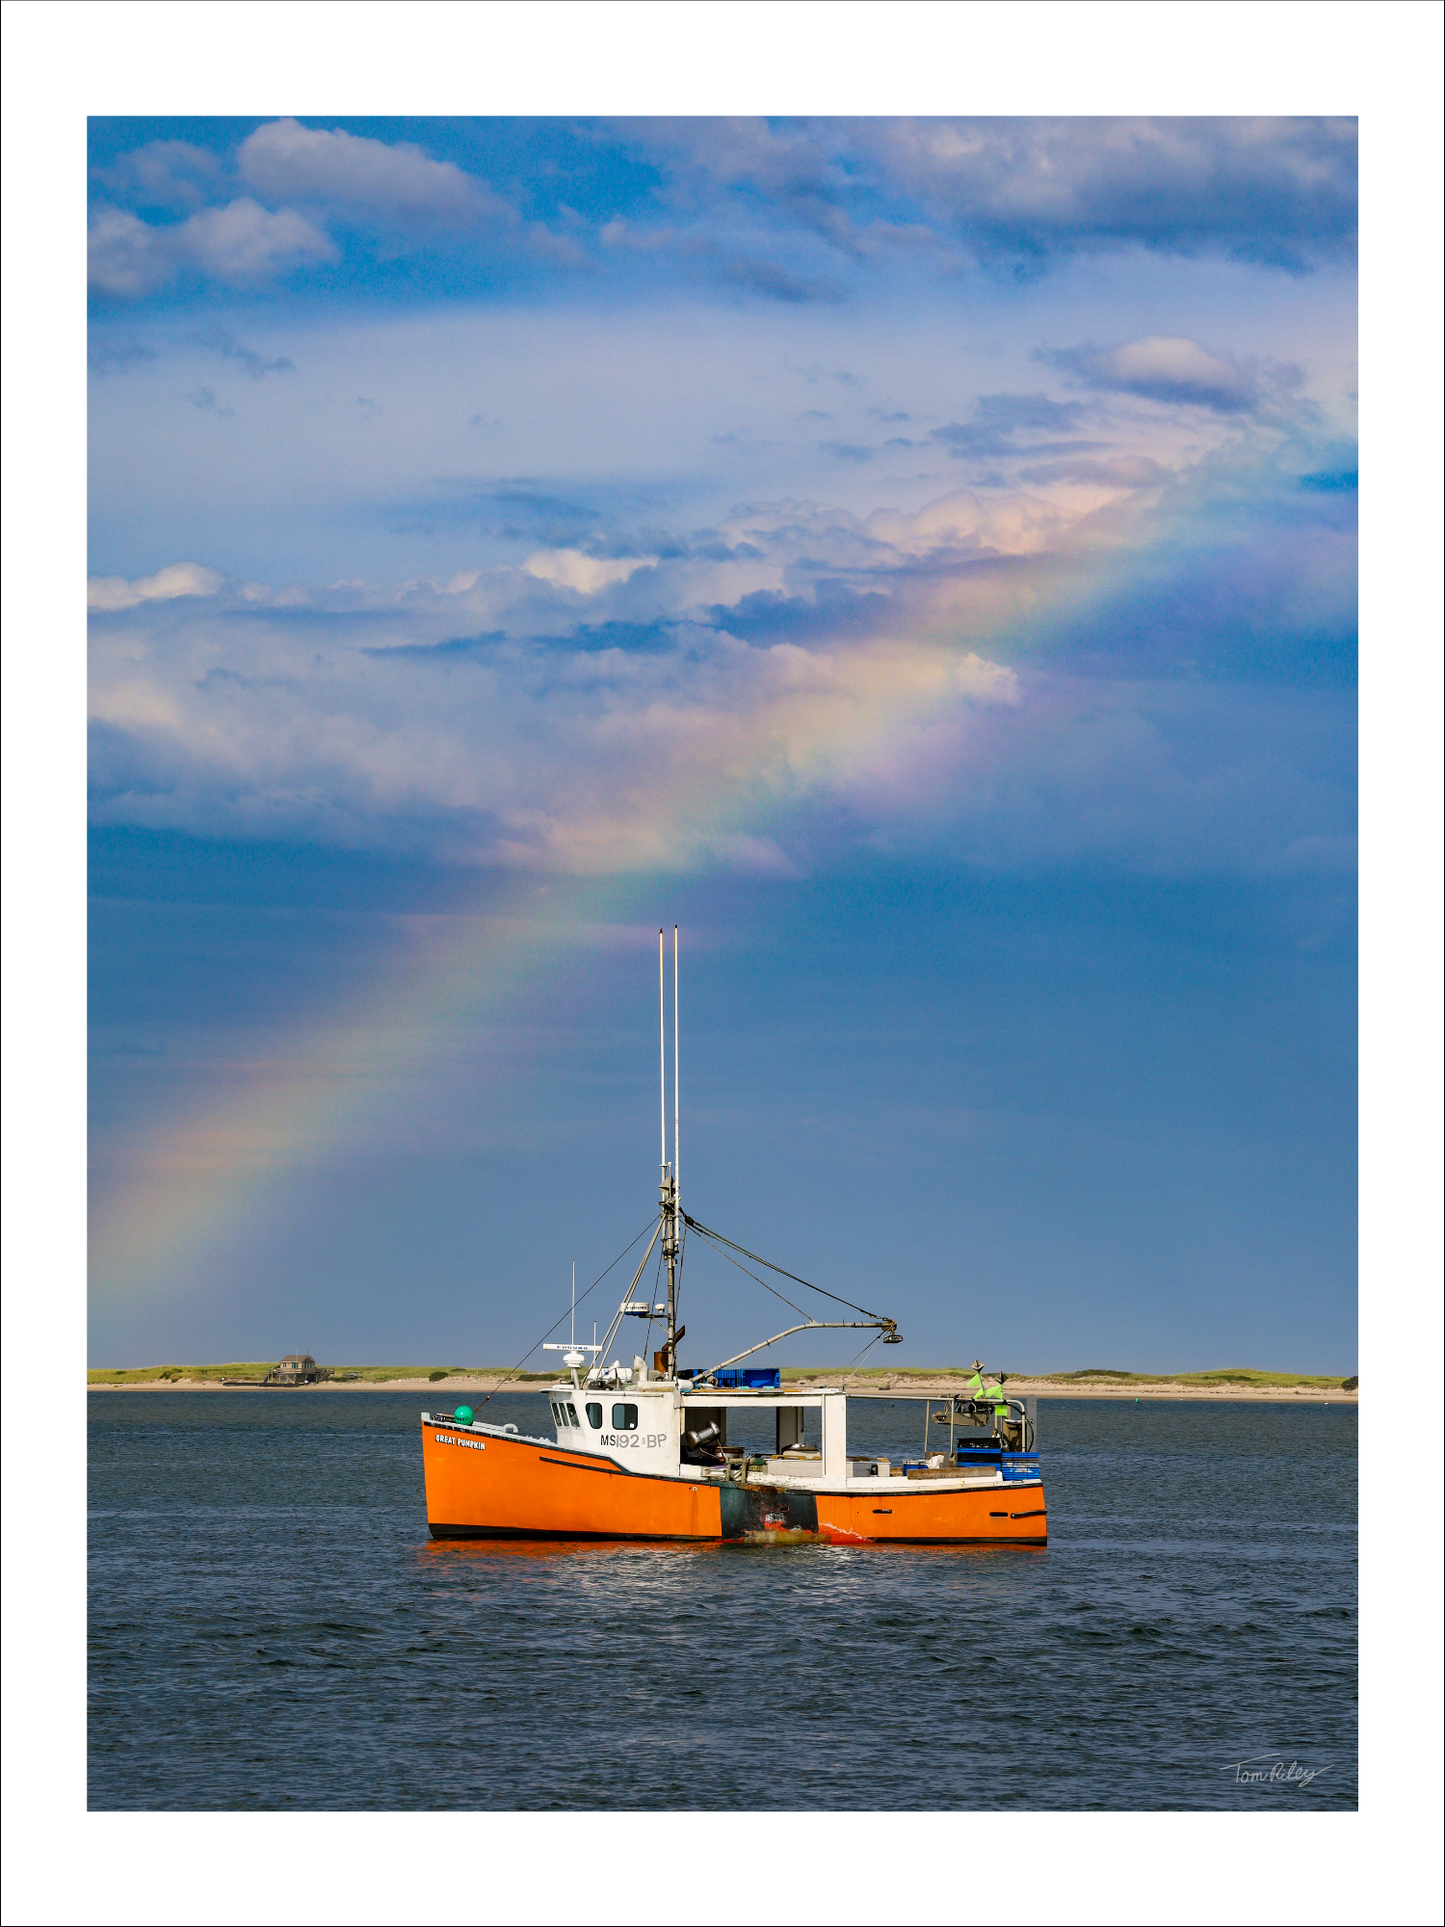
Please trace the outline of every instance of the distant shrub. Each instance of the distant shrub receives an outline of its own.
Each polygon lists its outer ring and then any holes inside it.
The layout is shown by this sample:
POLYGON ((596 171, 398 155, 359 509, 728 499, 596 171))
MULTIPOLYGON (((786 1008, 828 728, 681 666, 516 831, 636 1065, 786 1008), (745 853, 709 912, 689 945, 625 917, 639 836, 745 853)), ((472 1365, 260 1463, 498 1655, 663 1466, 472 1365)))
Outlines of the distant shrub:
POLYGON ((1343 1380, 1341 1389, 1348 1391, 1357 1391, 1359 1382, 1357 1376, 1353 1376, 1343 1380))
POLYGON ((450 1374, 445 1370, 434 1370, 428 1374, 429 1381, 434 1383, 445 1378, 450 1374))

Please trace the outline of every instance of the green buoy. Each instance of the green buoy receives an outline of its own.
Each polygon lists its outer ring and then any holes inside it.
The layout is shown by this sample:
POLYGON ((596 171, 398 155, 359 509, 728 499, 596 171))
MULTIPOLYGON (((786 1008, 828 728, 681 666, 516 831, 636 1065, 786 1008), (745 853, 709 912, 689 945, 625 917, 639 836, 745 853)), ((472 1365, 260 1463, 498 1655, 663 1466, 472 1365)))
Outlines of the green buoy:
POLYGON ((455 1409, 453 1416, 456 1423, 469 1426, 473 1420, 473 1408, 462 1404, 455 1409))

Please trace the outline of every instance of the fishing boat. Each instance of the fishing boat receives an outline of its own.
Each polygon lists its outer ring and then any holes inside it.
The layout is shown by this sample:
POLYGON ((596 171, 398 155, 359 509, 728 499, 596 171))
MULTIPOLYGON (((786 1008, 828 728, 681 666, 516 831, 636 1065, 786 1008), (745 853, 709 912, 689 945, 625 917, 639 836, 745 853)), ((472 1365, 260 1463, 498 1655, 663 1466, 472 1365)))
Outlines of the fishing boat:
POLYGON ((867 1407, 879 1395, 850 1392, 846 1375, 833 1385, 784 1386, 780 1369, 745 1362, 800 1331, 873 1330, 883 1346, 901 1343, 896 1321, 783 1269, 696 1220, 682 1207, 679 1175, 678 932, 673 928, 673 1141, 667 1144, 665 950, 659 933, 661 1168, 658 1211, 649 1242, 602 1341, 576 1342, 574 1273, 571 1337, 545 1347, 560 1352, 562 1371, 545 1390, 551 1428, 533 1433, 488 1421, 472 1406, 420 1415, 429 1532, 438 1540, 545 1539, 784 1543, 789 1542, 1046 1545, 1047 1513, 1037 1447, 1037 1401, 1007 1396, 1001 1377, 988 1384, 979 1360, 962 1394, 916 1397, 923 1409, 922 1446, 916 1455, 881 1456, 866 1443, 867 1407), (747 1270, 754 1264, 859 1316, 847 1319, 811 1316, 710 1367, 682 1367, 678 1354, 686 1329, 677 1319, 688 1239, 700 1240, 747 1270), (606 1361, 631 1319, 661 1330, 662 1344, 606 1361), (635 1295, 658 1246, 667 1278, 665 1299, 635 1295))

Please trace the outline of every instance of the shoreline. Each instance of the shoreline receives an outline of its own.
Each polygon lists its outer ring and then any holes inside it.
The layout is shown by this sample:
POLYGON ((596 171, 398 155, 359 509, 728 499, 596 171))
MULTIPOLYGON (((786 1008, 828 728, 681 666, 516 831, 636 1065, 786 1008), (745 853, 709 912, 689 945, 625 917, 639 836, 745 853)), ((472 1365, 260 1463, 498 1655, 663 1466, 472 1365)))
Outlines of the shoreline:
MULTIPOLYGON (((1173 1381, 1145 1384, 1123 1382, 1063 1383, 1044 1377, 1008 1376, 1005 1387, 1010 1396, 1138 1402, 1162 1400, 1201 1402, 1216 1401, 1358 1403, 1358 1391, 1326 1386, 1263 1386, 1240 1383, 1201 1385, 1173 1381)), ((291 1394, 372 1393, 427 1393, 443 1403, 460 1393, 494 1393, 507 1388, 518 1394, 542 1394, 555 1380, 549 1377, 518 1381, 500 1375, 455 1373, 435 1383, 425 1376, 324 1383, 306 1386, 225 1385, 214 1379, 142 1380, 119 1384, 111 1382, 87 1383, 88 1392, 172 1391, 291 1394)), ((848 1384, 851 1396, 872 1398, 941 1397, 960 1392, 958 1378, 923 1374, 848 1384)), ((784 1389, 807 1391, 844 1382, 840 1376, 820 1372, 786 1381, 784 1389)))

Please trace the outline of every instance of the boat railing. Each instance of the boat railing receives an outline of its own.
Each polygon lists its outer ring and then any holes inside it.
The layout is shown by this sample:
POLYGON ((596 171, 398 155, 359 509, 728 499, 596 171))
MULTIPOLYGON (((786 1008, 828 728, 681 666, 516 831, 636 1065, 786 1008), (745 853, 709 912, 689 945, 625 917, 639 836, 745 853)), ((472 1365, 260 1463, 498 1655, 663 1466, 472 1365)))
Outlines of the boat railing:
POLYGON ((982 1398, 955 1393, 937 1410, 931 1408, 927 1432, 931 1435, 935 1426, 948 1426, 948 1460, 960 1467, 996 1467, 1004 1478, 1036 1478, 1038 1474, 1037 1431, 1033 1400, 996 1394, 982 1398))
POLYGON ((929 1429, 934 1425, 948 1425, 951 1451, 961 1444, 964 1449, 987 1449, 995 1436, 1005 1449, 1032 1451, 1036 1443, 1036 1422, 1029 1408, 1031 1401, 1005 1395, 978 1398, 965 1394, 949 1396, 937 1411, 931 1409, 929 1429), (990 1437, 985 1439, 958 1441, 957 1431, 978 1431, 986 1428, 990 1437))

